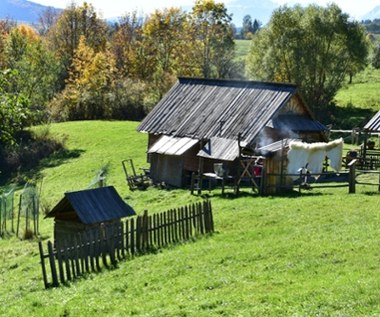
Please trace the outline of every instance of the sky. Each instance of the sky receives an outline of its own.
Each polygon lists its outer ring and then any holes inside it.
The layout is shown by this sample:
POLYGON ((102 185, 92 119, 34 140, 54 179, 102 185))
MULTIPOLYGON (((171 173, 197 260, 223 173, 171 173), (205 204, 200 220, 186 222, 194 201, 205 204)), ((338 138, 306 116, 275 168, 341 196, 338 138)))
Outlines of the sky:
MULTIPOLYGON (((195 0, 162 0, 158 1, 146 0, 140 0, 136 1, 130 0, 87 0, 87 2, 92 3, 95 8, 102 14, 103 18, 119 17, 125 13, 136 10, 147 15, 157 9, 168 7, 191 6, 195 3, 195 0)), ((360 20, 361 16, 365 15, 375 7, 380 4, 379 0, 309 0, 271 0, 279 5, 287 4, 290 6, 297 3, 305 6, 312 3, 316 3, 323 6, 329 3, 334 2, 341 8, 343 12, 347 13, 352 17, 360 20)), ((34 2, 59 8, 66 8, 71 2, 71 0, 30 0, 34 2)), ((223 2, 227 5, 236 1, 237 0, 216 0, 216 2, 223 2)), ((80 4, 84 2, 80 0, 76 0, 75 3, 80 4)))

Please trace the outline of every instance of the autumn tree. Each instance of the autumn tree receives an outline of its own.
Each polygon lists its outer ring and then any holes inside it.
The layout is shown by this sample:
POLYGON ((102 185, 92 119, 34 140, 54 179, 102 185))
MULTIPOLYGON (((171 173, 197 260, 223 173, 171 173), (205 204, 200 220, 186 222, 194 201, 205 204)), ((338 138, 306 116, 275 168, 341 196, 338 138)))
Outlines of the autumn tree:
POLYGON ((112 36, 111 43, 111 49, 114 55, 116 62, 116 67, 123 72, 124 75, 129 76, 135 76, 137 73, 136 64, 137 54, 142 44, 142 28, 144 23, 144 19, 138 16, 137 11, 132 11, 134 12, 127 13, 120 17, 118 23, 115 24, 115 31, 112 36))
POLYGON ((274 11, 270 21, 254 38, 252 48, 248 58, 248 76, 252 79, 287 82, 296 83, 302 96, 306 102, 318 115, 322 116, 321 109, 325 108, 332 100, 336 93, 342 85, 347 75, 355 73, 366 65, 366 60, 368 49, 363 27, 357 23, 350 20, 348 16, 342 12, 338 6, 331 4, 324 8, 316 5, 311 5, 307 7, 295 6, 291 8, 284 6, 274 11))
POLYGON ((16 25, 17 24, 13 21, 5 19, 0 21, 0 70, 6 68, 7 56, 6 48, 7 44, 7 39, 11 31, 16 25))
POLYGON ((145 48, 145 58, 140 56, 141 60, 145 65, 149 64, 150 72, 147 73, 146 79, 154 83, 159 98, 172 86, 178 75, 183 76, 190 75, 192 71, 189 61, 190 58, 188 53, 191 48, 191 37, 188 31, 188 15, 179 8, 171 8, 162 10, 156 10, 146 21, 143 28, 143 41, 142 43, 145 48))
POLYGON ((234 50, 233 30, 231 24, 232 19, 223 3, 217 3, 213 0, 196 0, 190 16, 191 22, 191 29, 193 36, 193 41, 194 45, 192 49, 193 50, 194 58, 197 62, 200 68, 202 76, 206 78, 224 78, 229 77, 233 68, 234 50))
POLYGON ((47 34, 47 38, 51 49, 60 57, 62 63, 67 70, 71 65, 73 58, 81 37, 82 35, 86 40, 86 45, 93 49, 96 53, 105 49, 107 40, 107 25, 105 21, 99 18, 94 8, 91 4, 84 2, 82 6, 77 6, 73 1, 59 16, 56 23, 52 26, 50 28, 47 34))
POLYGON ((78 120, 99 119, 106 118, 108 109, 110 106, 110 101, 108 97, 108 93, 112 84, 114 63, 113 58, 106 52, 97 52, 91 47, 86 45, 86 40, 84 36, 81 36, 77 49, 75 51, 72 64, 69 70, 69 77, 65 89, 51 102, 50 106, 54 117, 59 120, 78 120))

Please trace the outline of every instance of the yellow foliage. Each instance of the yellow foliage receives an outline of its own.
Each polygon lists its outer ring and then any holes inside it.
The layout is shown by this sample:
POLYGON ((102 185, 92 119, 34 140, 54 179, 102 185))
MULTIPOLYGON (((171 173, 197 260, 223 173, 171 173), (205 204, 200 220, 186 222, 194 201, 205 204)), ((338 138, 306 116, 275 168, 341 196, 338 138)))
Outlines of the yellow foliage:
POLYGON ((40 37, 37 32, 34 28, 28 25, 24 24, 21 24, 16 27, 16 31, 20 32, 23 37, 27 38, 32 41, 36 41, 40 39, 40 37))

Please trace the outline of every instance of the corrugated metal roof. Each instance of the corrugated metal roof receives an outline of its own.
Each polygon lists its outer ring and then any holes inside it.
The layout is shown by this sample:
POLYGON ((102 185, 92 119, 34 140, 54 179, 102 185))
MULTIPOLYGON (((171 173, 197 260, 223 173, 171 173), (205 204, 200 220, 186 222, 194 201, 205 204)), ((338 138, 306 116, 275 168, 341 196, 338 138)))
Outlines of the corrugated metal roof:
POLYGON ((165 135, 161 137, 149 148, 148 153, 154 153, 170 155, 181 155, 199 142, 199 140, 189 138, 185 137, 181 138, 169 136, 165 135))
POLYGON ((82 223, 87 224, 93 224, 129 216, 135 215, 135 211, 121 199, 116 190, 112 185, 107 187, 104 187, 73 192, 68 192, 64 194, 65 196, 50 212, 46 217, 54 217, 59 214, 75 211, 82 223))
POLYGON ((280 115, 274 118, 271 121, 269 125, 270 126, 276 129, 282 130, 286 129, 294 131, 325 131, 326 127, 319 122, 308 117, 304 115, 297 115, 291 114, 293 115, 280 115))
MULTIPOLYGON (((239 155, 239 148, 238 141, 234 140, 216 137, 212 137, 205 146, 197 155, 201 157, 225 161, 234 161, 239 155)), ((246 146, 245 142, 240 145, 242 146, 246 146)))
POLYGON ((299 139, 282 139, 284 140, 277 141, 267 145, 261 147, 255 150, 255 152, 259 155, 264 155, 264 156, 274 152, 276 152, 284 148, 288 148, 290 143, 293 141, 299 141, 299 139))
POLYGON ((380 132, 380 111, 378 111, 376 115, 373 117, 372 117, 370 121, 365 125, 364 130, 376 132, 380 132))
POLYGON ((241 139, 250 143, 281 107, 287 103, 297 90, 295 85, 246 81, 235 81, 203 79, 180 78, 178 81, 142 122, 137 129, 141 132, 170 135, 181 137, 190 137, 196 139, 209 139, 215 136, 220 136, 224 138, 237 140, 238 133, 242 133, 241 139))

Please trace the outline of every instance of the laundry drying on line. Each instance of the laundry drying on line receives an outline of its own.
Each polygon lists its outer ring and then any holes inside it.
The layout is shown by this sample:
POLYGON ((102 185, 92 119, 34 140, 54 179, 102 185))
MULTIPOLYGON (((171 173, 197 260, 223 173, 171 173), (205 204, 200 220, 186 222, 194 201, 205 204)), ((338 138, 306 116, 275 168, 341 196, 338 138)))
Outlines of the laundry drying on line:
POLYGON ((299 169, 307 167, 307 170, 313 173, 321 173, 323 169, 323 164, 326 157, 330 160, 330 165, 335 171, 339 171, 341 169, 342 165, 343 145, 344 143, 342 138, 327 143, 321 142, 311 143, 307 143, 299 141, 293 141, 289 144, 288 159, 288 174, 297 174, 299 169))

